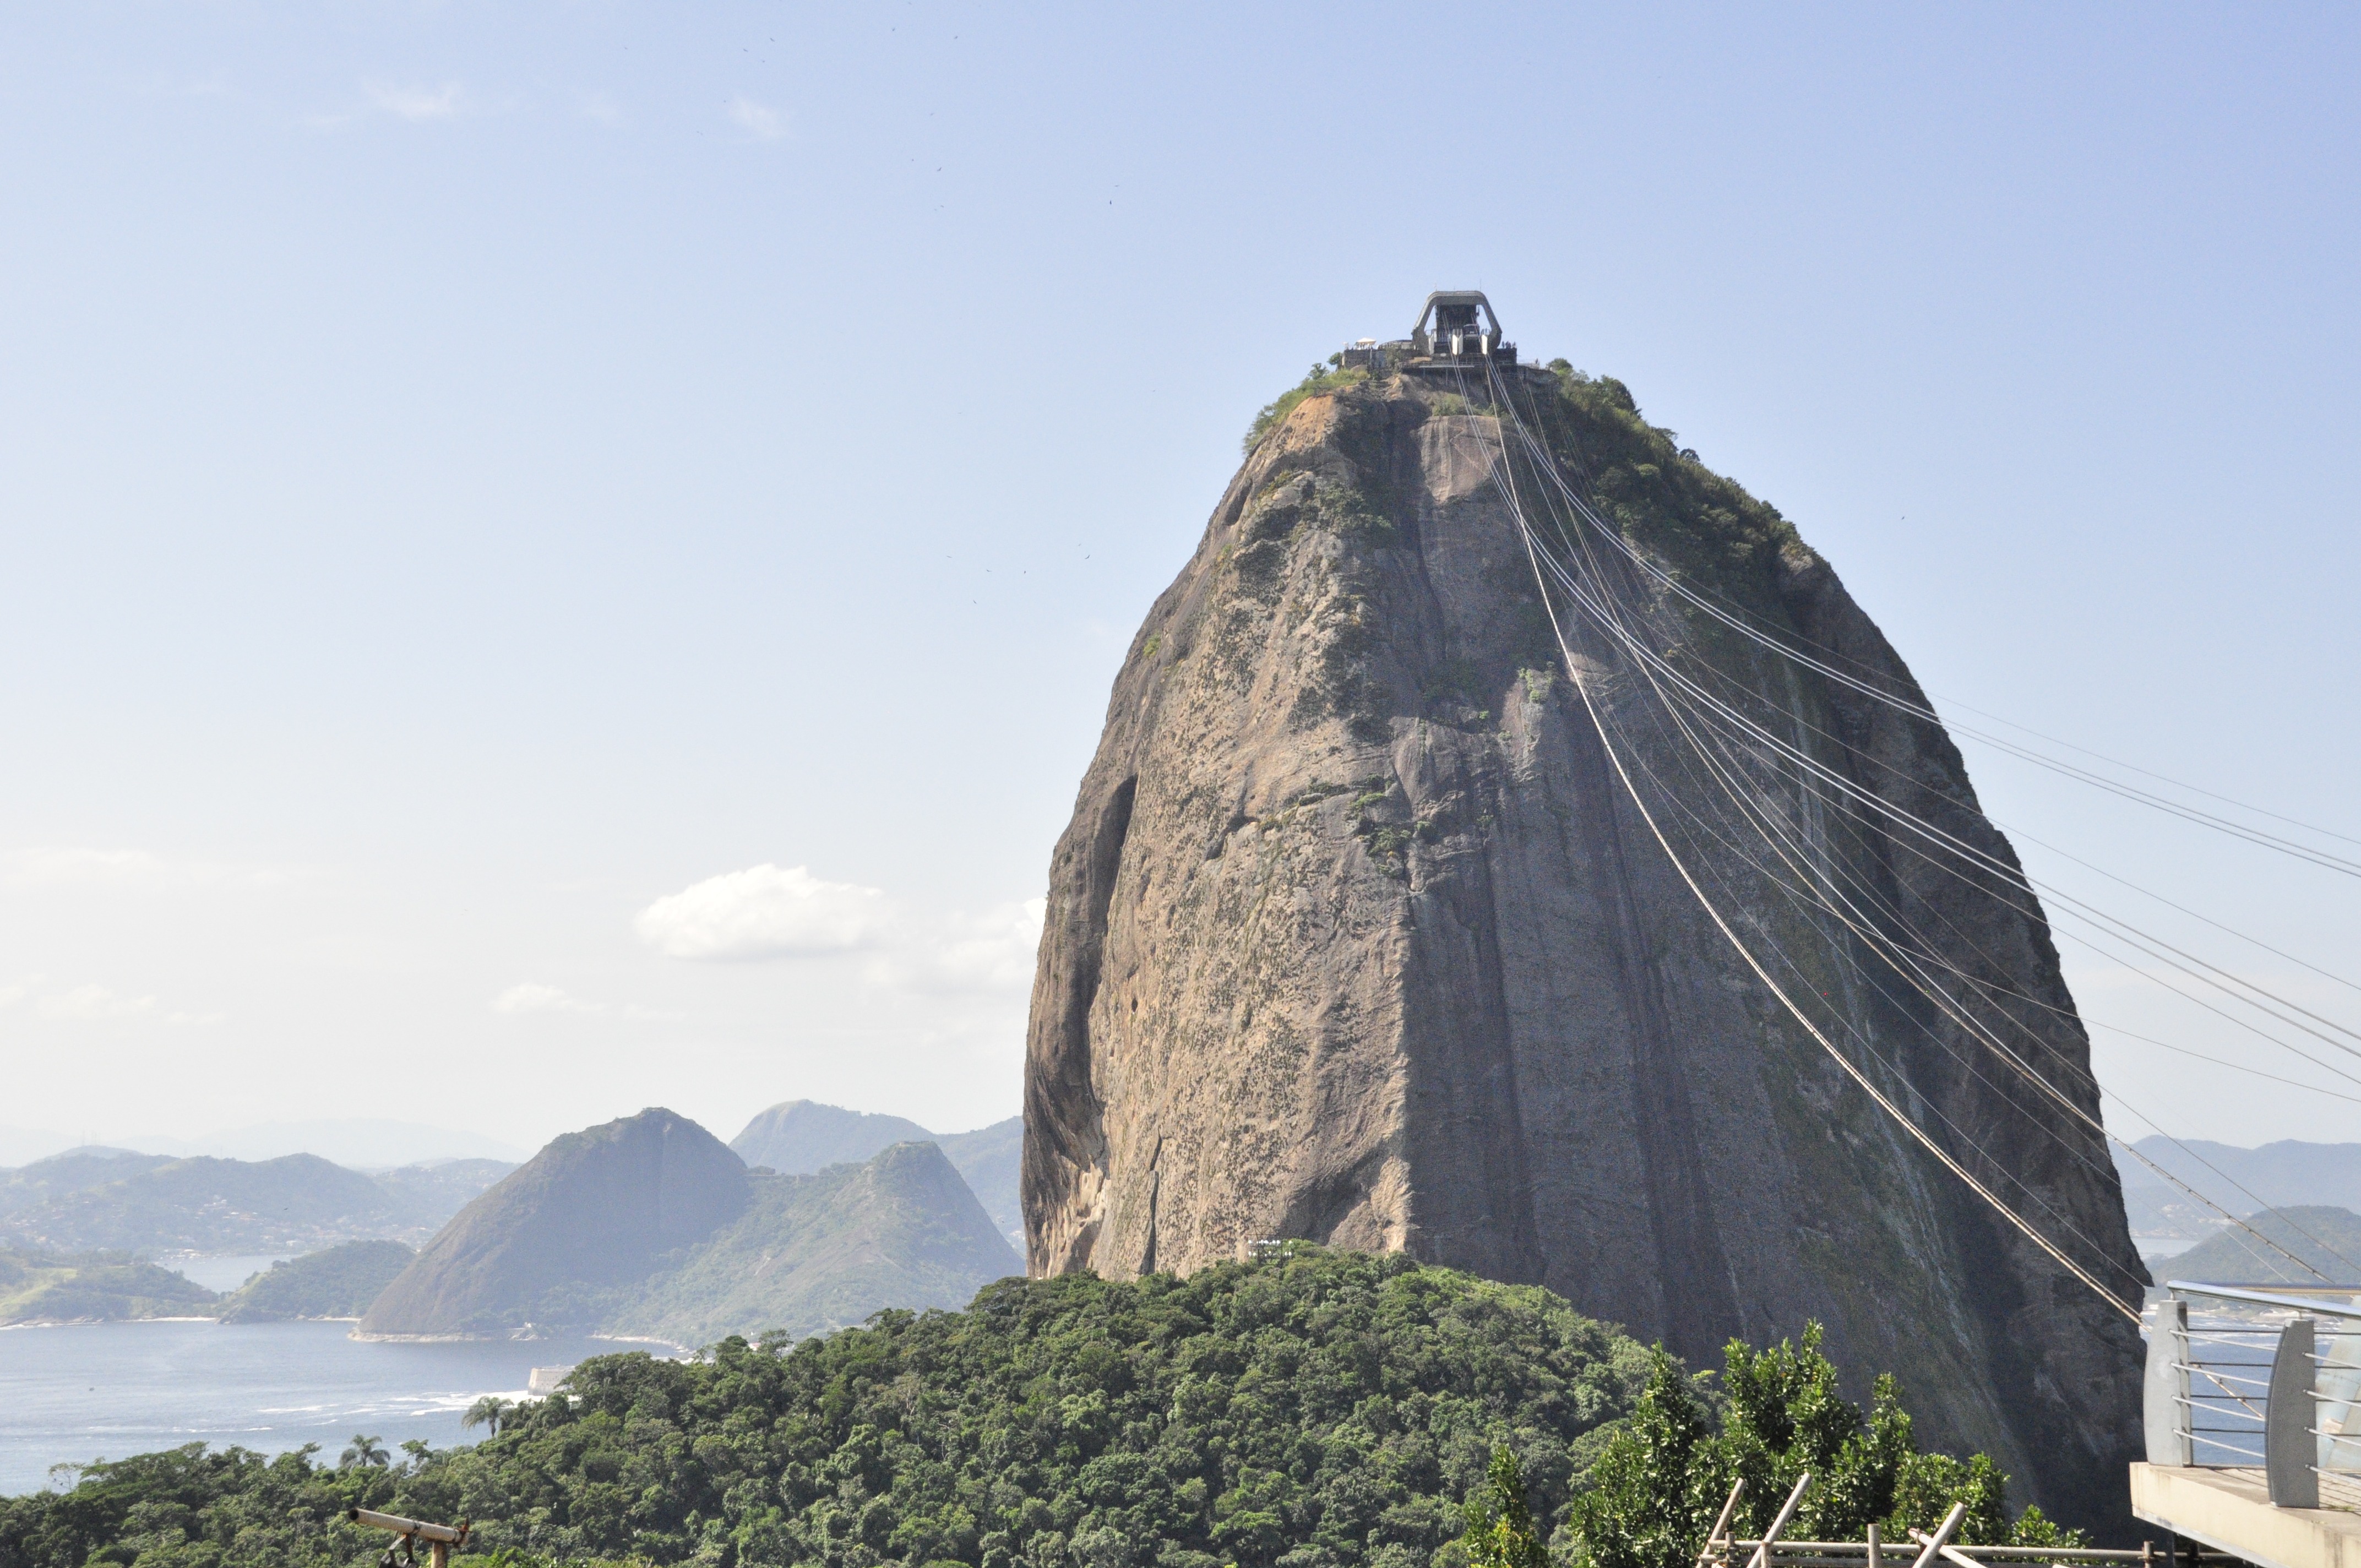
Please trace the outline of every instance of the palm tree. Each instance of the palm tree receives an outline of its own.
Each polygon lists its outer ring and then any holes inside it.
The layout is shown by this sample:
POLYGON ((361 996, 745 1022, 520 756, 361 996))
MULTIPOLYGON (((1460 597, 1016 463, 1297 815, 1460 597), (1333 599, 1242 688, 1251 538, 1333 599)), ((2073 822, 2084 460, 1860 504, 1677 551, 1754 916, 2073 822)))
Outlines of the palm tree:
POLYGON ((496 1395, 488 1395, 478 1398, 462 1418, 463 1430, 472 1430, 478 1427, 489 1427, 490 1435, 497 1436, 508 1417, 517 1408, 512 1402, 496 1395))
POLYGON ((349 1445, 339 1457, 339 1467, 368 1466, 385 1468, 390 1463, 390 1455, 378 1436, 356 1434, 349 1445))

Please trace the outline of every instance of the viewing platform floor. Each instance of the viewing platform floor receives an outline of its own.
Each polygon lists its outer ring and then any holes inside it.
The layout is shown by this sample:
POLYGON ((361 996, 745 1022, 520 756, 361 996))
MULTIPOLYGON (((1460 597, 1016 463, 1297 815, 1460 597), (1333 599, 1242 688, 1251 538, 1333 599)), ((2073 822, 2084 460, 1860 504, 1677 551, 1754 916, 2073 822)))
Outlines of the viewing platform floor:
POLYGON ((2323 1477, 2320 1508, 2279 1508, 2270 1504, 2262 1469, 2159 1466, 2142 1463, 2130 1465, 2133 1512, 2142 1519, 2175 1532, 2176 1536, 2268 1568, 2361 1568, 2361 1488, 2344 1476, 2323 1477))

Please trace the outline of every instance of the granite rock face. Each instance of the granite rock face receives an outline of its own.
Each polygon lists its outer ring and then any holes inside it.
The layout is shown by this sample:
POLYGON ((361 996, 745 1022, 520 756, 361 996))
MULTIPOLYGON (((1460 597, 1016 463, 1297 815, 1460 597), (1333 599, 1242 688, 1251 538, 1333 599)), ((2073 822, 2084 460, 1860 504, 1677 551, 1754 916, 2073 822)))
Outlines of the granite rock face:
MULTIPOLYGON (((1495 479, 1501 424, 1461 398, 1400 376, 1308 398, 1254 447, 1180 576, 1152 608, 1115 684, 1104 736, 1054 859, 1028 1038, 1023 1200, 1032 1273, 1185 1271, 1276 1236, 1391 1251, 1554 1291, 1705 1366, 1732 1335, 1763 1343, 1818 1320, 1856 1397, 1880 1369, 1898 1374, 1929 1445, 1990 1451, 2015 1477, 2015 1498, 2111 1532, 2127 1520, 2125 1463, 2137 1457, 2137 1332, 1914 1145, 1785 1014, 1714 927, 1628 798, 1564 665, 1521 538, 1495 479)), ((1885 1090, 1973 1145, 1968 1163, 2125 1296, 2144 1281, 2104 1143, 1877 963, 1847 932, 1792 904, 1708 832, 1675 843, 1754 942, 1777 946, 1885 1090)), ((1563 377, 1517 392, 1557 466, 1661 565, 1914 701, 1919 690, 1883 637, 1783 520, 1644 423, 1620 383, 1563 377)), ((1811 854, 1871 882, 1907 927, 2009 1012, 2027 1058, 2070 1103, 2096 1117, 2086 1041, 2037 904, 1899 847, 1863 814, 1796 798, 1781 806, 1811 854)), ((1710 668, 1760 717, 1882 798, 2015 865, 1943 730, 1762 652, 1660 596, 1642 610, 1661 651, 1710 668)), ((1669 781, 1686 765, 1639 673, 1579 630, 1575 648, 1628 765, 1669 781)))

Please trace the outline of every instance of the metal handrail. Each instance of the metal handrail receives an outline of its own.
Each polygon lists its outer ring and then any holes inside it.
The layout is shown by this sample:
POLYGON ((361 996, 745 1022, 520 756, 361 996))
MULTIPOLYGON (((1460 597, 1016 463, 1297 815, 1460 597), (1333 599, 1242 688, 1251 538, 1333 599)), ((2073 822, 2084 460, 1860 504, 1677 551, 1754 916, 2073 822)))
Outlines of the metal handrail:
MULTIPOLYGON (((2027 1547, 1972 1544, 1955 1549, 1974 1558, 2022 1563, 2158 1563, 2161 1556, 2156 1550, 2027 1547)), ((1817 1557, 1857 1563, 1866 1559, 1867 1541, 1809 1541, 1781 1539, 1773 1544, 1773 1562, 1786 1563, 1817 1557)), ((1759 1548, 1763 1543, 1753 1539, 1715 1540, 1734 1552, 1759 1548)))
POLYGON ((2320 1300, 2304 1299, 2296 1292, 2315 1290, 2349 1297, 2361 1292, 2361 1287, 2274 1288, 2268 1291, 2242 1287, 2211 1285, 2173 1279, 2164 1286, 2169 1292, 2184 1293, 2274 1307, 2312 1315, 2327 1315, 2361 1321, 2361 1304, 2347 1308, 2324 1305, 2320 1300))
POLYGON ((2172 1280, 2158 1312, 2149 1348, 2146 1394, 2151 1449, 2159 1462, 2199 1468, 2239 1468, 2241 1461, 2260 1464, 2270 1502, 2280 1507, 2318 1508, 2323 1481, 2348 1488, 2361 1472, 2343 1465, 2359 1434, 2336 1431, 2361 1400, 2352 1354, 2361 1340, 2361 1288, 2276 1288, 2172 1280), (2218 1303, 2202 1321, 2191 1322, 2193 1304, 2218 1303), (2260 1451, 2228 1439, 2251 1435, 2261 1438, 2260 1451), (2219 1360, 2199 1354, 2201 1345, 2224 1351, 2219 1360), (2220 1425, 2201 1426, 2200 1416, 2215 1416, 2220 1425))

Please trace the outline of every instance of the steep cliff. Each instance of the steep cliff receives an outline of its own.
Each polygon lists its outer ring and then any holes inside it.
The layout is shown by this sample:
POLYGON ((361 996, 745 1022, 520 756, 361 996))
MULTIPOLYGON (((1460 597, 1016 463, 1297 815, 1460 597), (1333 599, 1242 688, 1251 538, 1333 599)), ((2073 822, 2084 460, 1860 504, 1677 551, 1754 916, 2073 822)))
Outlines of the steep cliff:
MULTIPOLYGON (((2125 1517, 2125 1462, 2136 1456, 2137 1335, 2119 1315, 1993 1213, 1886 1118, 1774 1002, 1712 925, 1629 799, 1567 673, 1496 471, 1504 433, 1477 400, 1401 374, 1316 389, 1260 435, 1184 571, 1150 610, 1115 684, 1104 733, 1054 860, 1028 1037, 1024 1198, 1032 1272, 1189 1270, 1273 1236, 1389 1251, 1559 1290, 1578 1307, 1709 1365, 1729 1336, 1764 1342, 1819 1319, 1858 1395, 1875 1369, 1900 1374, 1933 1443, 1989 1450, 2053 1514, 2104 1526, 2125 1517)), ((2133 1295, 2141 1275, 2103 1143, 2063 1106, 2010 1086, 1958 1024, 1892 984, 1844 931, 1798 913, 1735 850, 1691 833, 1700 880, 1725 894, 1740 927, 1789 953, 1875 1076, 1927 1125, 1967 1130, 1976 1168, 2133 1295)), ((1886 641, 1784 520, 1645 424, 1621 385, 1563 374, 1519 384, 1547 455, 1653 564, 1912 701, 1924 699, 1886 641)), ((2096 1116, 2087 1046, 2038 907, 1899 848, 1865 810, 1785 802, 1819 860, 1874 884, 1909 936, 2005 1003, 2064 1102, 2096 1116)), ((1664 595, 1643 609, 1663 652, 1729 684, 1862 791, 2014 867, 1942 729, 1761 651, 1664 595)), ((1629 738, 1628 766, 1670 791, 1696 767, 1628 664, 1577 627, 1572 632, 1603 719, 1629 738)))

